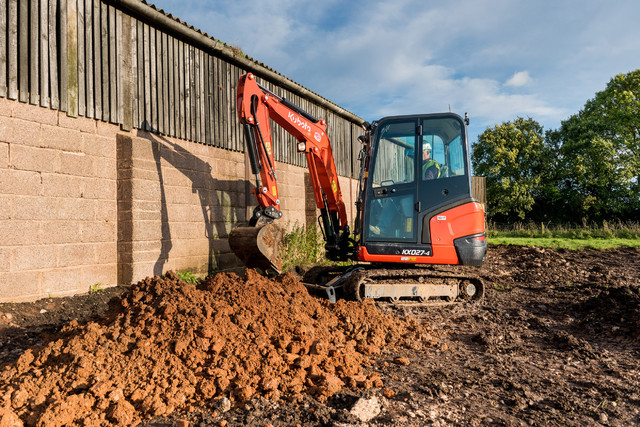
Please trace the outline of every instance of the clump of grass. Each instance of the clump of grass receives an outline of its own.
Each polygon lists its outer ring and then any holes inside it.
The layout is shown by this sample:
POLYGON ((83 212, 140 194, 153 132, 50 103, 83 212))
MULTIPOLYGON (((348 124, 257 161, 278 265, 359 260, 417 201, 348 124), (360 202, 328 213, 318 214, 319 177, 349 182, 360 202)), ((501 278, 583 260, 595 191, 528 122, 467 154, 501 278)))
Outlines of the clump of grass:
POLYGON ((90 286, 89 293, 92 294, 98 293, 103 291, 103 287, 102 283, 98 282, 98 283, 93 284, 90 286))
POLYGON ((494 283, 493 286, 493 288, 497 291, 511 291, 511 289, 512 289, 510 284, 507 284, 503 285, 498 283, 494 283))
POLYGON ((297 265, 321 264, 326 262, 325 256, 324 241, 321 233, 318 228, 314 226, 302 227, 295 225, 290 232, 286 233, 282 240, 280 250, 280 256, 282 260, 283 267, 283 271, 287 271, 297 265))
POLYGON ((181 280, 186 283, 194 284, 198 284, 200 280, 198 276, 191 272, 187 270, 181 270, 183 271, 178 271, 176 272, 176 276, 181 280))

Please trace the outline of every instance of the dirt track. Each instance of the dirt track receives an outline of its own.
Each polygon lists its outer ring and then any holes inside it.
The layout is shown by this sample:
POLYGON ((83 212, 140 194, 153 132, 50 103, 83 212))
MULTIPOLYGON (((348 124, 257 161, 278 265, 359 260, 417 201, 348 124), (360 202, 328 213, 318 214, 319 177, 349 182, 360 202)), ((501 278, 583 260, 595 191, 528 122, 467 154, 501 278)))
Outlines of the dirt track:
POLYGON ((640 417, 640 249, 575 252, 492 246, 485 266, 480 271, 488 287, 484 303, 424 309, 416 306, 389 304, 329 307, 310 298, 291 277, 271 283, 258 277, 248 278, 258 292, 245 293, 242 282, 230 279, 210 281, 196 289, 171 280, 141 283, 112 304, 108 317, 88 325, 70 325, 42 350, 23 351, 38 340, 38 331, 56 333, 64 321, 74 317, 88 320, 106 298, 126 291, 119 289, 79 298, 0 306, 0 362, 18 359, 0 371, 0 402, 4 402, 6 418, 17 414, 31 424, 48 414, 94 420, 94 424, 138 421, 150 425, 173 425, 181 419, 204 425, 323 425, 356 424, 367 418, 350 412, 362 396, 372 404, 370 425, 400 425, 501 424, 638 425, 640 417), (141 357, 142 365, 131 364, 135 357, 141 357), (209 298, 214 293, 224 298, 209 298))

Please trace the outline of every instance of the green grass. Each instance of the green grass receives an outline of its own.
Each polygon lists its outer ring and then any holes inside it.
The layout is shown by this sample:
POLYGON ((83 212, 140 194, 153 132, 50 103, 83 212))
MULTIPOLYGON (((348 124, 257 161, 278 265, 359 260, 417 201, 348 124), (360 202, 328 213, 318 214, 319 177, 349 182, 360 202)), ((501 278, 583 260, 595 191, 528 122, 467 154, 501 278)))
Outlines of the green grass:
POLYGON ((488 239, 488 243, 492 244, 507 245, 533 246, 553 248, 561 248, 573 250, 588 249, 604 249, 620 247, 640 247, 640 240, 636 239, 592 239, 588 240, 578 239, 546 238, 537 238, 533 237, 529 238, 494 237, 488 239))
POLYGON ((511 291, 512 288, 510 284, 503 285, 496 283, 494 283, 493 286, 494 289, 498 291, 511 291))
POLYGON ((492 244, 515 245, 525 245, 576 250, 583 249, 604 249, 618 247, 640 247, 640 223, 605 223, 599 225, 591 224, 585 224, 581 226, 540 224, 517 224, 510 226, 501 226, 494 224, 489 224, 487 228, 487 241, 492 244))

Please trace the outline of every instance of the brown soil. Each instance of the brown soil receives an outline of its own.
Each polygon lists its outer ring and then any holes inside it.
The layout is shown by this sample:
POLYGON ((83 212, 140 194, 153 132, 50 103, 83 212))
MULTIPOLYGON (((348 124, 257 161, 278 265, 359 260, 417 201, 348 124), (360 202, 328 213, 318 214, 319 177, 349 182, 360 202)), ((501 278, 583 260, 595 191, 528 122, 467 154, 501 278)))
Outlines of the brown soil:
POLYGON ((232 275, 219 275, 196 287, 182 283, 173 275, 145 280, 129 289, 114 288, 82 297, 49 299, 27 304, 0 304, 0 362, 7 362, 0 372, 0 422, 19 416, 26 424, 55 425, 71 424, 176 425, 178 420, 197 425, 319 425, 356 424, 360 421, 349 411, 359 397, 378 397, 381 411, 369 425, 486 424, 637 425, 640 421, 640 249, 575 252, 492 246, 485 266, 478 270, 488 285, 483 303, 426 308, 408 304, 339 303, 335 307, 310 297, 292 275, 268 280, 250 272, 244 280, 232 275), (108 312, 104 302, 113 296, 108 312))
POLYGON ((60 426, 76 423, 133 425, 151 417, 192 410, 226 396, 233 405, 244 403, 257 394, 272 400, 300 401, 304 394, 324 402, 345 386, 365 389, 383 386, 379 374, 364 368, 372 363, 370 357, 380 353, 381 349, 409 343, 419 349, 437 344, 426 328, 412 319, 401 321, 379 311, 372 302, 363 304, 340 302, 334 306, 310 296, 304 287, 290 274, 270 281, 251 270, 243 280, 233 274, 219 274, 197 286, 182 282, 170 271, 165 278, 148 278, 133 287, 119 299, 112 300, 109 311, 102 320, 81 325, 74 319, 43 346, 29 349, 0 373, 0 394, 4 406, 29 424, 60 426))

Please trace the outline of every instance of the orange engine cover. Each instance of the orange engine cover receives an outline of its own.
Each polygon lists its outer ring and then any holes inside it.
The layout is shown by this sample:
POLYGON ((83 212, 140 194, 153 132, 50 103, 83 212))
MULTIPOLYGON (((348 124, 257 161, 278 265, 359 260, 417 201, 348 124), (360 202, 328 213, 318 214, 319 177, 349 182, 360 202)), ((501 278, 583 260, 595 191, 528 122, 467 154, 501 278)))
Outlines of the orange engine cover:
POLYGON ((485 223, 484 210, 482 204, 473 202, 465 204, 435 215, 430 219, 429 223, 433 253, 433 263, 440 264, 458 264, 459 260, 454 245, 454 239, 475 234, 480 234, 485 232, 485 223))

